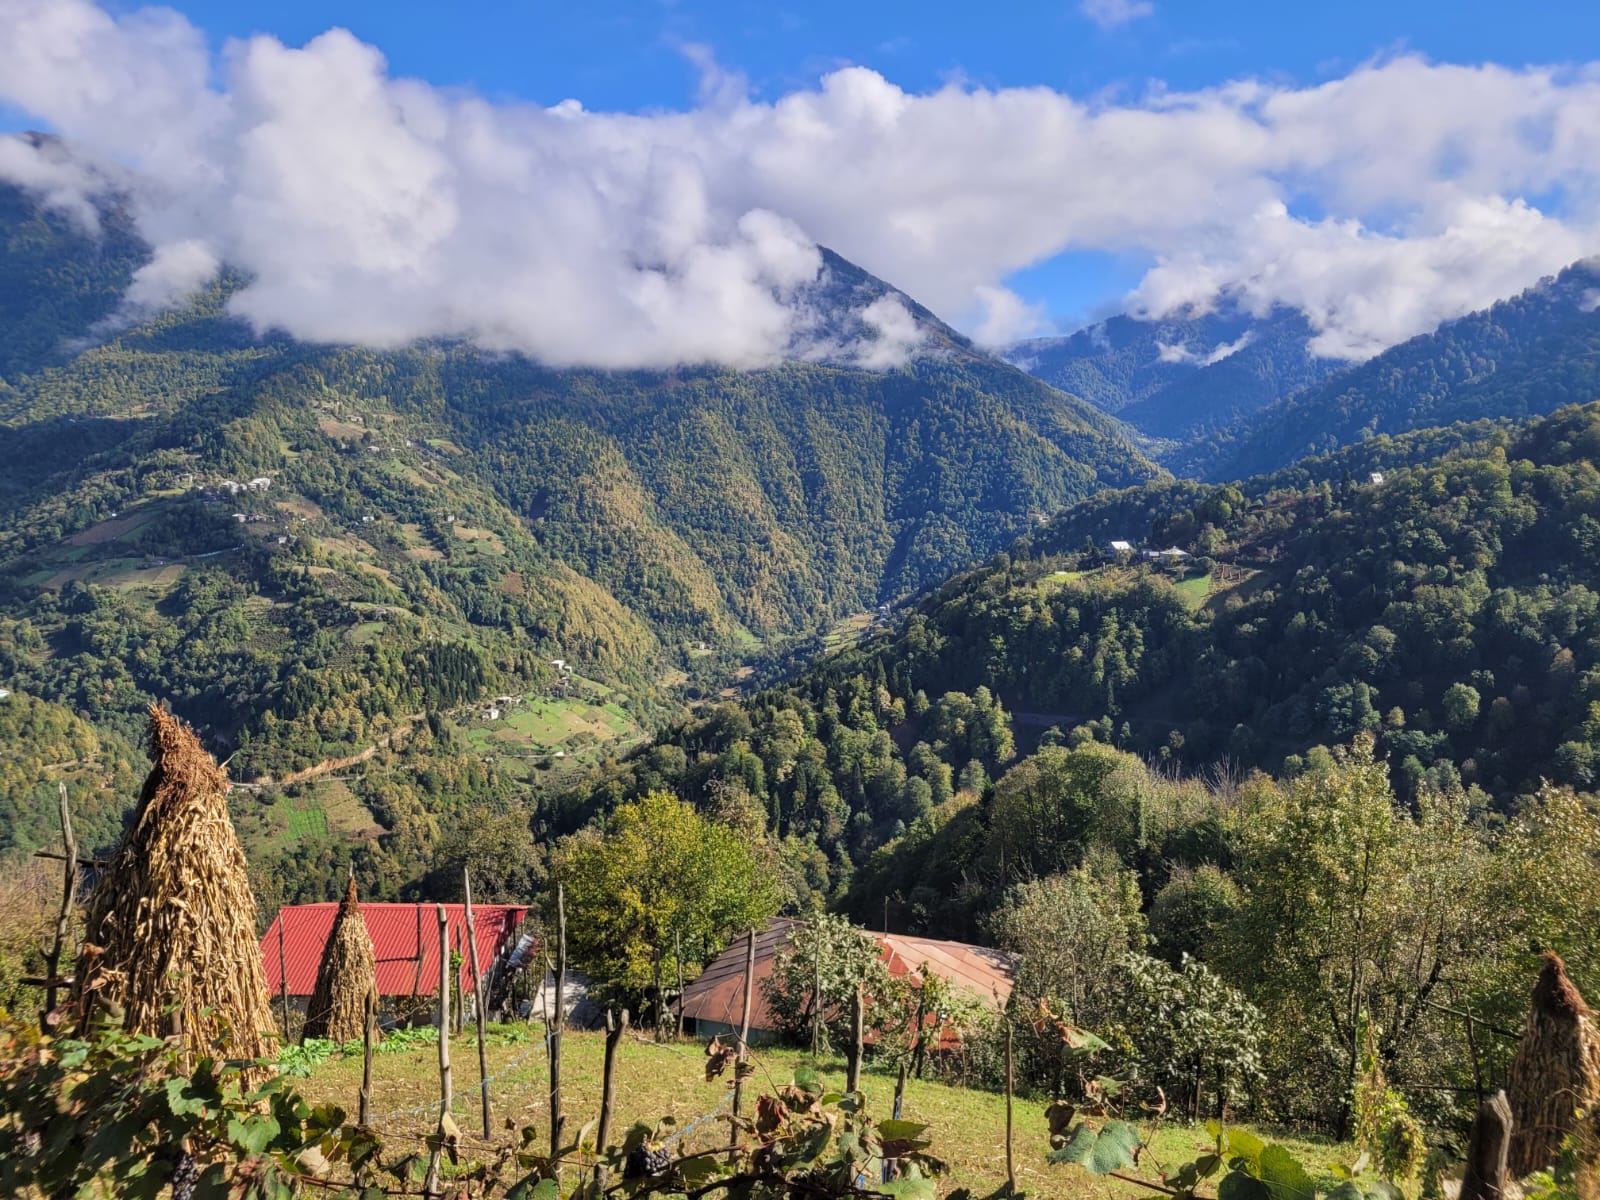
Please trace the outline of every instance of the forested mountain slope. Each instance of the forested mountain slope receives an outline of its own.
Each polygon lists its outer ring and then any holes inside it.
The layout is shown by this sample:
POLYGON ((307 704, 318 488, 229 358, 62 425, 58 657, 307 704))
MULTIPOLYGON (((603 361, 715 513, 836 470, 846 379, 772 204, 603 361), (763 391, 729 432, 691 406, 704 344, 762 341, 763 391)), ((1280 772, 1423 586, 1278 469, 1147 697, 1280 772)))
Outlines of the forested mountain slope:
POLYGON ((1407 798, 1426 782, 1478 788, 1500 804, 1545 780, 1591 788, 1600 776, 1600 404, 1567 409, 1517 432, 1491 426, 1434 436, 1445 456, 1425 465, 1391 468, 1382 484, 1312 480, 1299 487, 1162 482, 1099 495, 1070 508, 980 570, 957 577, 919 602, 895 632, 828 660, 791 684, 698 717, 635 758, 622 790, 667 784, 697 795, 715 780, 738 785, 766 810, 772 829, 816 845, 818 879, 836 888, 880 846, 965 784, 978 792, 1023 746, 1041 737, 1102 740, 1176 765, 1295 770, 1308 750, 1372 732, 1407 798), (1174 569, 1102 554, 1111 538, 1187 550, 1195 559, 1174 569))
POLYGON ((1238 423, 1171 454, 1166 461, 1175 473, 1213 480, 1235 479, 1279 468, 1309 454, 1319 454, 1367 437, 1484 418, 1521 417, 1548 413, 1563 405, 1586 402, 1600 396, 1600 263, 1591 260, 1574 265, 1517 296, 1394 347, 1367 362, 1280 400, 1238 423))
MULTIPOLYGON (((0 683, 135 739, 144 704, 163 700, 198 726, 239 777, 275 779, 379 749, 412 759, 403 771, 424 771, 436 750, 418 747, 422 716, 465 711, 501 693, 624 706, 589 724, 652 720, 687 696, 718 689, 743 665, 832 620, 908 594, 983 558, 1065 504, 1106 486, 1126 486, 1157 474, 1109 417, 976 350, 908 299, 928 352, 903 368, 878 372, 824 362, 738 373, 709 366, 665 372, 554 371, 459 344, 421 345, 390 354, 254 337, 225 312, 238 279, 224 277, 188 307, 119 328, 104 323, 138 259, 108 211, 104 238, 4 193, 0 272, 17 319, 0 334, 0 683)), ((851 307, 891 289, 832 255, 811 302, 838 305, 822 331, 837 340, 856 336, 851 307)), ((346 830, 387 838, 398 828, 369 779, 346 830)), ((451 732, 438 722, 420 742, 437 749, 451 732)))
POLYGON ((1152 438, 1185 441, 1218 430, 1279 398, 1345 369, 1344 362, 1314 357, 1308 348, 1313 331, 1301 313, 1282 309, 1257 318, 1224 304, 1216 312, 1149 321, 1122 314, 1066 337, 1037 338, 1011 344, 1002 353, 1005 358, 1055 386, 1086 399, 1152 438))

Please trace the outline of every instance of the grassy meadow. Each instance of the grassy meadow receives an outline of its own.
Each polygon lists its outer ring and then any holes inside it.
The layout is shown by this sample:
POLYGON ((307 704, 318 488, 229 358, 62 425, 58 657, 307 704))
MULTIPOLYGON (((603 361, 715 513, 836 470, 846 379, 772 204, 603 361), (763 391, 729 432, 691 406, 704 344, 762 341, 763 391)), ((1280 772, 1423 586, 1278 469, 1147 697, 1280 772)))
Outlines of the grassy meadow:
MULTIPOLYGON (((965 1187, 984 1197, 1005 1183, 1005 1101, 1002 1095, 913 1079, 908 1082, 903 1117, 930 1125, 934 1151, 951 1166, 940 1192, 965 1187)), ((680 1129, 717 1110, 727 1095, 730 1079, 705 1082, 702 1046, 693 1041, 657 1045, 630 1034, 618 1050, 618 1106, 614 1128, 624 1130, 635 1121, 674 1116, 680 1129)), ((493 1125, 497 1142, 516 1136, 505 1124, 537 1126, 542 1143, 548 1132, 548 1067, 539 1026, 491 1027, 487 1049, 493 1125), (507 1041, 525 1031, 527 1041, 507 1041)), ((372 1110, 381 1133, 397 1146, 415 1142, 432 1127, 436 1106, 438 1094, 437 1047, 416 1043, 375 1056, 372 1110)), ((1076 1168, 1047 1165, 1048 1135, 1042 1099, 1017 1098, 1014 1109, 1015 1147, 1019 1186, 1029 1197, 1094 1199, 1154 1194, 1115 1180, 1096 1178, 1076 1168)), ((598 1115, 602 1076, 603 1034, 566 1033, 563 1056, 563 1097, 569 1123, 581 1127, 598 1115)), ((487 1157, 482 1134, 476 1042, 470 1034, 451 1042, 456 1119, 472 1147, 466 1157, 487 1157)), ((296 1085, 314 1102, 331 1101, 355 1112, 362 1066, 359 1054, 329 1058, 296 1085)), ((815 1065, 842 1090, 845 1072, 843 1060, 831 1057, 814 1064, 808 1052, 762 1047, 756 1051, 755 1095, 787 1083, 798 1068, 815 1065)), ((1345 1148, 1256 1131, 1295 1152, 1320 1185, 1328 1181, 1328 1163, 1354 1158, 1345 1148)), ((1161 1128, 1152 1147, 1157 1158, 1170 1166, 1193 1158, 1206 1138, 1205 1132, 1174 1124, 1161 1128)), ((862 1081, 870 1113, 889 1116, 895 1083, 893 1074, 867 1069, 862 1081)), ((697 1146, 714 1146, 726 1127, 709 1120, 696 1137, 697 1146)), ((1146 1174, 1153 1178, 1157 1168, 1150 1162, 1146 1174)))

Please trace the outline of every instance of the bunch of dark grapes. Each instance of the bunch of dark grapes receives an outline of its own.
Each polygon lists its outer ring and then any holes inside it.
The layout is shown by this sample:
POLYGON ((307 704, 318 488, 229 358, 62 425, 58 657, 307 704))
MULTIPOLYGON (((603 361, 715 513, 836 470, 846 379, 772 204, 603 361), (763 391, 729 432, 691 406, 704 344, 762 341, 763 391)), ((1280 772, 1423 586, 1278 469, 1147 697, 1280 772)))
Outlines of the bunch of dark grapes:
POLYGON ((170 1180, 172 1200, 192 1200, 199 1173, 197 1164, 188 1151, 184 1150, 180 1153, 171 1173, 170 1180))
POLYGON ((642 1144, 628 1154, 624 1167, 624 1179, 633 1179, 663 1173, 671 1164, 671 1154, 663 1147, 650 1147, 642 1144))

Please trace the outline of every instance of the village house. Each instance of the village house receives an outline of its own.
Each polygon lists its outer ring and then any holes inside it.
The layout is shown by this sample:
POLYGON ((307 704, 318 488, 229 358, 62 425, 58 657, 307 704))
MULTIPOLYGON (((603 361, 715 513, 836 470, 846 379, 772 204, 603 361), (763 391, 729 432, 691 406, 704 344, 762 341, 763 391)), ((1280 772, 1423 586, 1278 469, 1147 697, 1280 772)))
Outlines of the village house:
MULTIPOLYGON (((436 1018, 440 968, 436 904, 362 903, 359 907, 374 949, 382 1021, 387 1028, 411 1021, 426 1022, 436 1018)), ((282 906, 260 941, 262 963, 275 1009, 286 993, 290 1008, 304 1016, 317 978, 317 972, 340 905, 332 902, 282 906)), ((501 1004, 509 978, 509 956, 518 942, 518 927, 529 910, 521 906, 474 904, 473 913, 478 960, 485 979, 491 1013, 501 1004)), ((449 947, 462 956, 459 990, 471 1016, 472 988, 464 904, 445 904, 449 947)))
MULTIPOLYGON (((924 968, 945 980, 951 987, 1002 1011, 1012 991, 1018 963, 1014 956, 990 948, 911 935, 868 932, 877 943, 890 975, 920 984, 919 972, 924 968)), ((742 1018, 747 947, 744 938, 739 938, 684 989, 681 1004, 684 1031, 698 1037, 736 1034, 742 1018)), ((754 992, 751 999, 750 1042, 774 1042, 780 1035, 766 997, 765 981, 770 980, 777 955, 799 922, 775 917, 755 938, 754 992)))

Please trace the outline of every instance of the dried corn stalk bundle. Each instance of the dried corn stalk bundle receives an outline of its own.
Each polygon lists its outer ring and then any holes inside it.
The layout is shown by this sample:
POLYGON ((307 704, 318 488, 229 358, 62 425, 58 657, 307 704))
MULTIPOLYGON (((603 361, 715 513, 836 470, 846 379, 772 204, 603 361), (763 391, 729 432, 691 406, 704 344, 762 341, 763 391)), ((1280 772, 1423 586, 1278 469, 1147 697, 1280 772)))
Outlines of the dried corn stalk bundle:
POLYGON ((1507 1165, 1513 1179, 1550 1167, 1564 1138, 1578 1127, 1580 1111, 1591 1112, 1600 1096, 1600 1042, 1589 1007, 1568 976, 1561 958, 1549 951, 1534 991, 1529 1015, 1508 1075, 1507 1092, 1514 1124, 1507 1165))
POLYGON ((369 1000, 375 995, 375 954, 357 899, 356 883, 352 876, 323 952, 303 1034, 304 1038, 323 1038, 342 1043, 362 1037, 367 1017, 369 1000))
POLYGON ((213 1040, 225 1036, 228 1057, 251 1058, 274 1055, 278 1037, 256 937, 257 905, 248 880, 246 860, 227 812, 227 775, 180 720, 152 706, 149 727, 151 771, 143 786, 134 820, 90 897, 83 954, 77 973, 80 1007, 87 1019, 92 1007, 121 1020, 127 1030, 158 1036, 182 1033, 190 1060, 212 1053, 213 1040))

